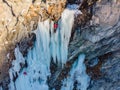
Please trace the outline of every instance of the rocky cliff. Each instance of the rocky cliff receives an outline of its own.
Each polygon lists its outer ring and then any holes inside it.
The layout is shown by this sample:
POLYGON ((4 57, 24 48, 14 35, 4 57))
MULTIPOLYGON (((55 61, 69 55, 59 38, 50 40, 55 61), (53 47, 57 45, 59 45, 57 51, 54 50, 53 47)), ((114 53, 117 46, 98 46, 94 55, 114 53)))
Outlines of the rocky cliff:
MULTIPOLYGON (((8 73, 9 68, 11 67, 11 63, 14 58, 14 49, 17 44, 20 48, 21 53, 22 52, 24 56, 27 55, 27 51, 34 43, 35 39, 35 35, 30 33, 32 32, 31 31, 36 29, 38 21, 43 21, 49 18, 56 23, 58 19, 60 19, 61 14, 65 7, 67 7, 71 9, 81 10, 82 14, 76 14, 75 19, 75 21, 73 27, 71 40, 69 46, 69 60, 65 65, 63 69, 58 77, 59 78, 63 72, 69 72, 69 70, 77 57, 81 53, 85 53, 86 55, 86 59, 85 63, 87 67, 87 72, 88 74, 91 78, 91 82, 89 87, 88 90, 119 90, 120 88, 120 77, 119 79, 120 73, 119 67, 120 65, 120 1, 118 0, 67 0, 69 1, 63 0, 40 0, 42 1, 36 0, 1 0, 0 3, 0 58, 0 73, 1 71, 0 78, 1 84, 5 85, 6 82, 9 82, 8 73)), ((67 73, 63 77, 64 79, 66 75, 67 77, 67 73)), ((61 82, 57 79, 56 83, 57 82, 61 82)), ((50 87, 58 86, 53 84, 54 85, 50 87)))
POLYGON ((87 71, 90 76, 92 77, 91 82, 89 87, 88 90, 118 90, 120 89, 119 84, 120 86, 120 80, 119 76, 120 74, 119 66, 120 56, 120 1, 118 0, 110 0, 112 1, 104 0, 100 0, 93 5, 92 10, 92 18, 89 23, 90 24, 83 26, 85 27, 78 27, 80 28, 80 32, 78 28, 78 32, 75 33, 73 41, 70 44, 69 48, 70 56, 70 60, 71 60, 76 57, 79 53, 86 53, 86 59, 87 71))

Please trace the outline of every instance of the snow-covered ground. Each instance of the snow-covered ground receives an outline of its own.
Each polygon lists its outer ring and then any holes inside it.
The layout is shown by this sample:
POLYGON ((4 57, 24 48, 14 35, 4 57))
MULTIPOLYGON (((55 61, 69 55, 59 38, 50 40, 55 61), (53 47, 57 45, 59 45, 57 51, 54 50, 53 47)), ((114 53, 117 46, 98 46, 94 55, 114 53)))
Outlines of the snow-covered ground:
MULTIPOLYGON (((26 58, 23 58, 23 57, 19 50, 19 47, 17 47, 16 46, 15 53, 16 60, 13 61, 13 66, 10 70, 10 76, 11 82, 10 80, 9 90, 49 90, 49 88, 47 82, 47 77, 51 75, 50 70, 50 66, 51 56, 53 59, 55 63, 57 61, 60 65, 58 66, 63 66, 66 62, 68 58, 67 59, 68 53, 68 46, 71 34, 72 27, 74 20, 75 10, 65 9, 63 13, 62 14, 61 18, 58 23, 58 26, 56 32, 54 32, 54 22, 47 20, 43 22, 39 22, 38 24, 38 28, 33 32, 36 34, 36 41, 34 46, 31 50, 30 49, 26 58), (20 68, 20 64, 23 63, 24 65, 26 59, 28 66, 22 70, 20 68), (13 82, 13 78, 17 73, 18 77, 15 82, 13 82)), ((73 66, 72 71, 71 69, 70 74, 71 76, 66 79, 68 80, 63 80, 63 84, 67 84, 66 88, 64 85, 63 85, 61 90, 72 90, 74 82, 77 80, 78 83, 77 88, 81 90, 86 90, 86 89, 88 85, 89 79, 85 72, 85 66, 83 62, 85 57, 84 55, 80 55, 78 59, 73 66)))

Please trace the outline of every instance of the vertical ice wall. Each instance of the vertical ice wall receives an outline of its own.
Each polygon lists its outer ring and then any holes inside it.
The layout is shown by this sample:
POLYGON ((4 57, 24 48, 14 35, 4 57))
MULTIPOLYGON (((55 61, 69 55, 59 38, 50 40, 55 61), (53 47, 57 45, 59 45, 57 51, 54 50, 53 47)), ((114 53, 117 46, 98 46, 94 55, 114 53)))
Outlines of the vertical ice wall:
POLYGON ((54 33, 54 29, 52 27, 51 32, 52 35, 51 36, 50 46, 51 56, 52 56, 54 61, 58 60, 58 62, 62 62, 60 63, 65 64, 66 60, 67 62, 68 47, 69 41, 71 36, 71 32, 74 20, 74 15, 75 11, 67 9, 66 8, 62 14, 61 18, 58 23, 58 26, 57 31, 58 32, 54 33))
POLYGON ((3 90, 1 86, 0 89, 1 90, 3 90))
POLYGON ((15 80, 13 79, 19 75, 19 72, 21 68, 21 64, 25 64, 25 60, 22 54, 19 50, 19 49, 18 45, 15 49, 14 53, 16 60, 13 60, 12 65, 12 66, 9 70, 10 81, 10 85, 9 86, 10 90, 15 90, 15 86, 13 81, 15 80))
MULTIPOLYGON (((28 53, 27 57, 25 58, 27 62, 28 66, 28 67, 20 71, 19 66, 19 65, 20 63, 18 61, 20 60, 16 59, 13 63, 13 67, 10 70, 11 83, 10 84, 9 89, 12 90, 48 90, 47 79, 47 78, 50 74, 50 68, 49 70, 50 64, 51 59, 52 57, 55 62, 58 61, 58 63, 63 64, 67 61, 68 47, 69 42, 71 34, 71 31, 74 19, 74 11, 72 10, 65 9, 63 13, 62 14, 61 18, 58 22, 58 27, 55 33, 54 30, 54 22, 49 20, 47 20, 43 22, 39 22, 38 24, 38 28, 34 32, 36 35, 36 41, 34 47, 28 53), (18 77, 14 84, 13 79, 14 73, 17 73, 18 77), (18 66, 16 66, 17 64, 18 66)), ((15 50, 15 54, 16 58, 22 57, 21 54, 20 52, 19 54, 19 49, 18 46, 15 50)), ((21 59, 21 60, 25 61, 22 59, 21 59)))
POLYGON ((75 87, 76 89, 75 90, 87 90, 87 88, 89 84, 90 79, 86 73, 86 68, 84 64, 85 55, 84 54, 80 54, 82 55, 79 55, 78 59, 73 65, 71 70, 67 79, 63 80, 63 85, 61 89, 62 90, 73 90, 75 87))
MULTIPOLYGON (((68 46, 71 35, 71 32, 74 20, 74 15, 75 11, 73 10, 65 9, 61 16, 61 18, 58 22, 58 26, 56 32, 54 32, 54 22, 49 20, 47 20, 43 22, 38 22, 38 26, 36 30, 34 32, 36 35, 36 40, 34 46, 31 50, 30 49, 26 58, 23 58, 23 57, 19 50, 19 47, 16 47, 15 52, 16 61, 15 59, 12 64, 13 64, 12 68, 10 70, 10 76, 11 82, 10 80, 9 90, 49 90, 49 88, 47 82, 47 78, 50 74, 50 62, 52 57, 55 63, 57 61, 61 66, 66 63, 68 54, 68 46), (20 63, 25 63, 25 59, 27 62, 28 66, 22 70, 20 68, 20 63), (13 77, 16 76, 17 73, 18 77, 14 83, 13 81, 13 77)), ((77 62, 74 64, 72 69, 70 73, 71 76, 66 79, 68 80, 64 80, 63 83, 68 85, 67 86, 67 87, 62 86, 62 90, 72 90, 73 88, 74 81, 76 81, 78 82, 77 87, 78 89, 85 90, 88 85, 88 81, 89 81, 88 77, 85 72, 85 66, 83 63, 85 56, 81 54, 77 62)))

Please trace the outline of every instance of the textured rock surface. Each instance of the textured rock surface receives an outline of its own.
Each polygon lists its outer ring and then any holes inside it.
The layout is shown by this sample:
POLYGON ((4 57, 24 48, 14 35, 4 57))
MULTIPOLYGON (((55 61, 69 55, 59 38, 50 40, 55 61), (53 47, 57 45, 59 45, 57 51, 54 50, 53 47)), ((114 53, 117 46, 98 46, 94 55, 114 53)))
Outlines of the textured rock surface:
MULTIPOLYGON (((72 32, 74 32, 69 47, 69 60, 72 62, 65 64, 69 66, 66 66, 63 70, 60 71, 64 71, 69 68, 70 68, 70 66, 73 62, 73 59, 77 58, 80 53, 85 53, 86 55, 86 65, 88 66, 88 70, 87 71, 89 75, 90 75, 92 79, 89 88, 89 90, 119 90, 120 88, 120 77, 120 69, 119 71, 120 63, 120 1, 118 0, 99 0, 98 1, 93 7, 89 6, 89 1, 91 6, 92 1, 91 0, 88 0, 88 2, 80 8, 83 14, 79 15, 75 18, 75 22, 74 29, 78 29, 72 32), (108 55, 108 58, 101 58, 99 57, 104 57, 111 52, 113 54, 108 55), (91 64, 87 64, 90 60, 91 64), (98 58, 98 62, 96 59, 93 58, 98 58), (89 21, 90 19, 90 22, 86 22, 89 21), (96 64, 95 66, 93 65, 96 64)), ((34 30, 36 29, 38 20, 44 20, 49 18, 52 20, 57 21, 60 17, 61 13, 64 9, 66 2, 66 0, 58 0, 56 1, 52 0, 48 0, 45 2, 41 2, 38 0, 0 0, 0 58, 0 73, 1 71, 0 77, 0 81, 4 80, 9 81, 9 79, 7 78, 11 60, 9 62, 6 56, 9 50, 10 54, 10 59, 13 60, 14 58, 14 54, 13 50, 17 42, 23 55, 26 55, 28 47, 32 47, 35 37, 33 34, 32 38, 28 35, 29 31, 34 30)), ((86 2, 87 0, 69 0, 67 1, 71 4, 77 4, 81 5, 82 3, 80 2, 84 1, 86 2)), ((93 0, 93 1, 97 1, 98 0, 93 0)))
MULTIPOLYGON (((93 8, 93 14, 92 19, 89 24, 79 30, 75 32, 73 41, 70 43, 69 50, 69 54, 70 60, 77 57, 79 53, 85 53, 86 55, 87 62, 89 61, 91 62, 88 66, 88 70, 87 68, 88 73, 92 79, 89 87, 88 90, 119 90, 120 88, 120 72, 119 68, 120 64, 120 26, 120 1, 118 0, 110 0, 112 1, 104 0, 99 0, 93 8), (98 57, 98 61, 94 58, 98 57), (96 65, 92 67, 95 63, 96 65), (96 64, 97 62, 98 64, 96 64), (108 58, 105 58, 106 57, 108 58), (98 62, 99 60, 99 63, 98 62)), ((87 65, 87 63, 85 64, 87 65)))
POLYGON ((120 88, 120 69, 119 71, 120 63, 120 51, 115 51, 117 52, 114 52, 110 55, 108 56, 110 57, 104 58, 101 59, 106 61, 103 63, 101 69, 100 67, 101 71, 100 69, 101 73, 101 76, 99 78, 95 79, 94 78, 91 82, 88 90, 97 90, 95 89, 100 90, 119 90, 120 88))

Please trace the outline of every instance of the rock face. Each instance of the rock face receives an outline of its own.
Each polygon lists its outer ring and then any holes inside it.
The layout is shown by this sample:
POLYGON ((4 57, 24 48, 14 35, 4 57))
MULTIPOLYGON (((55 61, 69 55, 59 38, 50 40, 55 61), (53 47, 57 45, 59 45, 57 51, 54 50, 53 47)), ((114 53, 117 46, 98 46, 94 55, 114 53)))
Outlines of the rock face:
POLYGON ((75 32, 73 41, 70 43, 69 50, 69 54, 70 60, 75 58, 77 57, 79 53, 85 53, 86 55, 86 64, 88 68, 88 70, 87 71, 91 78, 91 82, 89 87, 88 90, 119 90, 120 88, 120 77, 119 79, 120 72, 119 68, 120 54, 120 8, 120 1, 118 0, 110 0, 112 1, 104 0, 99 0, 93 7, 92 11, 93 13, 92 20, 90 20, 89 24, 83 27, 82 28, 78 26, 81 29, 75 32), (98 58, 98 62, 96 59, 94 58, 98 58), (92 62, 90 63, 88 65, 88 62, 92 62), (96 65, 93 64, 97 63, 96 64, 96 65), (106 57, 108 58, 105 58, 106 57), (95 66, 92 66, 93 65, 95 66))
POLYGON ((102 58, 102 60, 105 60, 104 63, 103 62, 101 69, 100 67, 101 71, 100 69, 101 73, 101 76, 100 76, 96 79, 91 80, 90 86, 89 86, 88 90, 97 90, 95 89, 100 90, 118 90, 120 89, 119 85, 120 87, 120 69, 119 71, 120 63, 120 51, 115 51, 117 52, 114 52, 106 58, 102 58))
POLYGON ((70 44, 69 48, 69 56, 72 56, 78 52, 82 52, 86 53, 86 57, 87 59, 91 59, 97 56, 99 56, 109 52, 113 52, 114 51, 119 50, 120 46, 120 39, 119 41, 120 35, 119 36, 120 30, 120 8, 119 10, 120 5, 119 2, 109 2, 103 3, 104 0, 101 2, 97 2, 95 6, 94 7, 94 13, 92 17, 92 20, 85 26, 81 28, 82 27, 76 26, 81 29, 75 32, 75 35, 73 40, 70 44), (105 12, 106 10, 109 12, 105 12), (110 9, 108 10, 106 9, 110 9), (78 33, 79 32, 81 33, 78 33))
MULTIPOLYGON (((120 69, 119 71, 120 63, 120 0, 68 0, 68 4, 79 4, 80 8, 77 8, 81 10, 83 14, 79 15, 75 18, 75 24, 73 30, 72 37, 71 41, 69 45, 69 53, 68 58, 69 56, 70 65, 69 66, 69 62, 65 65, 68 65, 69 67, 65 67, 62 71, 66 71, 65 70, 70 68, 70 66, 74 61, 78 56, 81 52, 86 54, 86 61, 87 71, 91 78, 91 82, 89 87, 88 90, 119 90, 120 88, 120 69), (85 4, 83 3, 81 2, 85 2, 85 4)), ((20 48, 20 50, 25 56, 27 53, 27 49, 33 45, 35 38, 33 34, 31 39, 31 33, 29 37, 29 35, 30 31, 35 30, 37 26, 38 20, 44 21, 45 20, 49 18, 50 19, 56 22, 60 17, 62 12, 64 9, 66 4, 66 0, 41 0, 43 1, 37 0, 0 0, 0 58, 0 73, 1 71, 0 78, 0 82, 9 81, 8 76, 8 72, 10 65, 10 60, 9 62, 6 56, 9 51, 11 60, 13 59, 14 59, 14 52, 12 52, 15 47, 16 44, 18 44, 20 48)), ((60 76, 62 75, 57 75, 60 76)))

